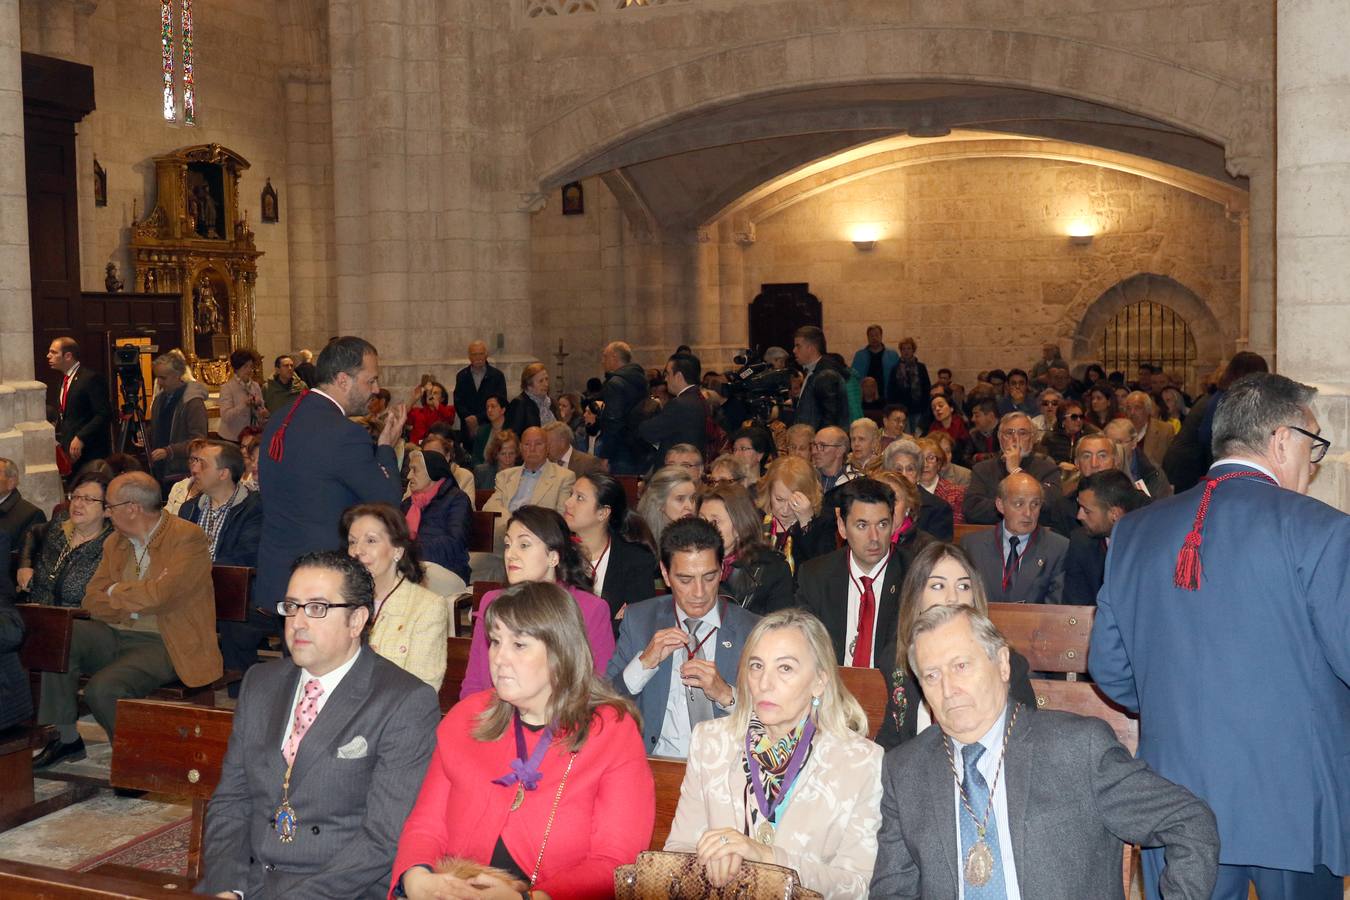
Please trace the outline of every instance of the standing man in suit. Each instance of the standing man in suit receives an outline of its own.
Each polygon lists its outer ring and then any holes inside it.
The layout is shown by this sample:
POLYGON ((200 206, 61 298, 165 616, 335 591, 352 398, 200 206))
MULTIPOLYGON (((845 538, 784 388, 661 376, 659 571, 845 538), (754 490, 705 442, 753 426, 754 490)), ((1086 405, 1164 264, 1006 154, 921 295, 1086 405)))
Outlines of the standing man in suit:
POLYGON ((373 612, 374 584, 363 564, 341 551, 307 554, 298 559, 278 611, 285 617, 285 640, 292 656, 251 668, 245 677, 218 786, 208 806, 203 843, 203 876, 195 892, 229 897, 236 891, 246 898, 337 897, 382 900, 387 895, 399 832, 413 805, 433 749, 439 710, 434 690, 362 644, 373 612))
POLYGON ((660 541, 661 573, 672 593, 628 606, 621 622, 618 641, 605 673, 618 692, 634 700, 642 716, 644 743, 650 755, 686 758, 693 727, 701 721, 727 715, 735 702, 735 686, 740 656, 745 642, 759 617, 719 598, 723 553, 722 538, 713 524, 689 516, 665 528, 660 541))
POLYGON ((1113 469, 1109 469, 1080 480, 1076 494, 1080 526, 1071 532, 1064 565, 1065 570, 1063 602, 1070 604, 1094 605, 1103 582, 1106 556, 1113 529, 1124 515, 1147 504, 1149 499, 1133 485, 1126 473, 1113 469))
POLYGON ((601 359, 605 377, 601 391, 601 405, 598 421, 599 432, 595 453, 608 461, 610 473, 624 475, 639 474, 646 470, 650 454, 643 448, 632 424, 635 413, 650 394, 645 372, 641 366, 633 361, 631 347, 623 341, 613 341, 603 348, 601 359))
POLYGON ((888 485, 870 478, 858 478, 836 489, 838 530, 848 545, 805 563, 799 568, 796 605, 808 609, 824 623, 834 646, 837 664, 841 666, 891 668, 893 660, 884 658, 883 648, 893 643, 899 612, 899 590, 906 572, 906 556, 892 553, 892 521, 896 495, 888 485))
POLYGON ((375 347, 359 337, 339 337, 330 342, 318 356, 315 386, 301 395, 290 407, 271 417, 262 436, 258 470, 263 504, 263 526, 257 562, 256 603, 246 623, 221 623, 221 637, 227 668, 243 671, 255 662, 258 643, 281 625, 272 610, 285 591, 292 562, 303 554, 338 547, 338 523, 345 508, 362 503, 399 504, 402 488, 393 446, 401 437, 407 410, 401 403, 389 409, 376 446, 372 446, 369 431, 347 417, 363 414, 370 398, 378 389, 379 360, 375 347))
POLYGON ((706 419, 708 415, 707 406, 699 389, 701 370, 700 359, 689 353, 677 353, 668 360, 665 367, 666 384, 671 398, 663 404, 659 412, 639 425, 637 434, 644 441, 657 447, 657 456, 662 458, 671 447, 684 443, 703 449, 707 443, 706 419))
POLYGON ((971 607, 937 605, 923 612, 914 623, 908 655, 938 727, 926 730, 887 756, 883 765, 882 828, 869 897, 900 900, 1076 900, 1123 896, 1121 852, 1125 842, 1165 847, 1164 897, 1206 900, 1214 886, 1219 844, 1212 813, 1203 801, 1133 759, 1102 720, 1055 711, 1039 711, 1009 701, 1010 650, 990 620, 971 607))
POLYGON ((804 379, 796 407, 794 423, 809 425, 818 431, 824 427, 834 426, 843 430, 847 442, 847 430, 852 420, 848 403, 846 383, 842 374, 832 361, 825 359, 826 339, 820 327, 807 325, 798 328, 793 337, 793 356, 804 372, 804 379))
POLYGON ((58 414, 55 426, 57 442, 68 456, 73 468, 104 458, 111 453, 110 425, 113 417, 107 380, 101 373, 83 367, 80 362, 80 346, 73 337, 59 337, 52 341, 47 354, 48 366, 62 375, 56 406, 58 414))
MULTIPOLYGON (((573 433, 571 427, 563 422, 555 421, 543 427, 546 439, 546 453, 549 461, 571 472, 578 478, 606 470, 606 462, 591 454, 573 447, 573 433)), ((472 489, 468 492, 472 497, 472 489)))
POLYGON ((1039 481, 1044 489, 1045 507, 1052 508, 1061 495, 1059 467, 1055 462, 1044 457, 1033 455, 1033 447, 1038 436, 1030 417, 1018 410, 1005 415, 999 420, 998 432, 1000 456, 976 464, 972 469, 971 479, 963 504, 964 520, 971 524, 996 524, 1000 515, 994 502, 998 487, 1009 475, 1024 471, 1039 481))
POLYGON ((984 582, 990 602, 1059 604, 1063 598, 1065 557, 1069 546, 1068 539, 1038 524, 1044 497, 1043 486, 1027 472, 1018 472, 1005 478, 998 488, 995 502, 1003 521, 993 529, 972 533, 961 540, 960 546, 969 554, 984 582))
POLYGON ((485 342, 476 339, 468 345, 467 352, 469 364, 457 373, 453 393, 453 403, 463 423, 466 436, 472 438, 479 424, 486 422, 486 401, 489 396, 505 397, 507 393, 505 377, 501 371, 488 362, 488 348, 485 342))
MULTIPOLYGON (((10 548, 21 548, 24 535, 32 526, 46 522, 46 517, 43 511, 24 498, 19 491, 19 467, 11 460, 0 456, 0 531, 8 535, 10 548)), ((4 577, 10 576, 8 553, 0 558, 4 565, 4 577)))
MULTIPOLYGON (((1123 518, 1114 530, 1088 656, 1091 674, 1105 694, 1141 715, 1140 756, 1164 776, 1187 786, 1214 807, 1223 844, 1216 900, 1245 897, 1251 881, 1263 900, 1341 898, 1342 876, 1350 874, 1350 775, 1345 755, 1350 739, 1350 516, 1305 495, 1314 469, 1329 448, 1311 406, 1316 389, 1275 374, 1254 374, 1234 382, 1214 417, 1214 463, 1201 485, 1123 518)), ((1153 897, 1159 860, 1146 850, 1143 869, 1153 897)))

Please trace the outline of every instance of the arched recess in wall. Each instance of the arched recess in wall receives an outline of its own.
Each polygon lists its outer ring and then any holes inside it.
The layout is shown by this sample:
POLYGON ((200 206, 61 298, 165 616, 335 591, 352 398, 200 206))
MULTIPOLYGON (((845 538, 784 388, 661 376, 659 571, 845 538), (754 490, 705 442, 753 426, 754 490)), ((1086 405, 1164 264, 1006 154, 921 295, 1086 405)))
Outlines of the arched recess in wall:
POLYGON ((1195 356, 1191 374, 1203 374, 1216 366, 1232 350, 1224 336, 1225 330, 1204 300, 1191 289, 1172 278, 1156 273, 1146 272, 1133 275, 1118 282, 1099 295, 1084 311, 1073 334, 1071 361, 1075 363, 1101 361, 1103 336, 1122 311, 1140 304, 1156 304, 1174 313, 1184 321, 1195 343, 1195 356))

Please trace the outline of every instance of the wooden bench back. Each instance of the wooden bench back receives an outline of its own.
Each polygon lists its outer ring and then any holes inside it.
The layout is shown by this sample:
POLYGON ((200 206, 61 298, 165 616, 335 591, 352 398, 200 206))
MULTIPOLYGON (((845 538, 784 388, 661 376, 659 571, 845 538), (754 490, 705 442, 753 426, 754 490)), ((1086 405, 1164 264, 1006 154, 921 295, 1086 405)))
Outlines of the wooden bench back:
POLYGON ((468 552, 477 552, 490 553, 494 552, 495 530, 495 521, 499 516, 498 512, 478 510, 471 513, 470 534, 468 548, 468 552))
POLYGON ((482 510, 483 506, 491 497, 494 492, 493 488, 481 489, 475 490, 474 507, 477 510, 482 510))
POLYGON ((252 598, 252 588, 253 578, 256 571, 253 567, 218 565, 212 565, 212 578, 214 590, 217 620, 240 623, 246 621, 252 598))
POLYGON ((1032 671, 1081 674, 1087 672, 1087 657, 1095 610, 1093 606, 1034 604, 989 603, 990 618, 1014 649, 1026 656, 1032 671))
POLYGON ((965 537, 993 529, 996 526, 987 524, 973 524, 964 523, 954 525, 953 542, 959 544, 965 537))
MULTIPOLYGON (((140 881, 97 872, 76 872, 24 862, 0 859, 0 896, 8 900, 163 900, 182 899, 193 895, 188 891, 172 889, 140 881)), ((172 883, 173 876, 164 876, 172 883)))
POLYGON ((655 822, 650 849, 662 850, 669 834, 678 803, 686 766, 685 760, 659 757, 648 757, 655 784, 655 822))
POLYGON ((875 738, 883 722, 887 701, 888 690, 885 675, 878 669, 868 668, 840 667, 839 672, 842 683, 859 702, 867 716, 868 724, 868 738, 875 738))
POLYGON ((1139 723, 1137 715, 1127 711, 1103 695, 1095 684, 1084 682, 1072 682, 1035 679, 1032 683, 1036 696, 1038 708, 1064 711, 1079 715, 1096 717, 1106 722, 1112 729, 1118 739, 1133 755, 1138 749, 1139 723))
POLYGON ((21 664, 30 671, 64 673, 68 671, 70 650, 74 619, 89 618, 89 614, 83 609, 46 606, 31 604, 18 604, 25 628, 25 638, 20 653, 21 664))
POLYGON ((438 696, 441 712, 446 714, 459 700, 460 692, 466 672, 470 653, 471 638, 451 637, 448 639, 447 668, 438 696))
POLYGON ((628 505, 630 509, 635 509, 642 491, 642 484, 640 476, 630 475, 614 475, 615 480, 624 488, 628 505))

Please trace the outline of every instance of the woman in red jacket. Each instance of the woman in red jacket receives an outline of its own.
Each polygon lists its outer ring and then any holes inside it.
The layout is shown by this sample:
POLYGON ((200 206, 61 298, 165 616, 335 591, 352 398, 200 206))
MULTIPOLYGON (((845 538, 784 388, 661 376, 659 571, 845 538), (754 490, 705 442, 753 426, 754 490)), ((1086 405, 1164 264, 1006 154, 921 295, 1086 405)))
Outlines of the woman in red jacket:
POLYGON ((453 425, 456 416, 455 407, 447 402, 449 397, 444 386, 437 382, 431 381, 420 384, 414 389, 408 411, 408 439, 411 443, 420 445, 431 427, 441 421, 453 425))
POLYGON ((631 863, 650 844, 655 814, 654 785, 633 706, 596 675, 580 610, 564 588, 545 582, 526 582, 507 589, 484 613, 494 688, 474 694, 457 704, 437 728, 437 746, 414 808, 402 831, 393 872, 391 897, 473 897, 477 900, 519 900, 523 892, 494 875, 480 874, 469 879, 433 872, 440 859, 453 857, 506 870, 524 883, 532 900, 612 897, 614 868, 631 863))

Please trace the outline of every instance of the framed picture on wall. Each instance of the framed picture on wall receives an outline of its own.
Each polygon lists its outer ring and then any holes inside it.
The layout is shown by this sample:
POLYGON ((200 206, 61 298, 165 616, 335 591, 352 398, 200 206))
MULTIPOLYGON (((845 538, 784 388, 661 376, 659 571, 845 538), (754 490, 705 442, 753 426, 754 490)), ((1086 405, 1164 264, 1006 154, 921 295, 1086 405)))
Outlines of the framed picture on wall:
POLYGON ((107 193, 107 179, 106 172, 94 156, 93 163, 94 189, 94 199, 96 207, 106 207, 108 204, 107 193))
POLYGON ((584 214, 584 196, 583 187, 580 182, 572 182, 564 185, 561 192, 562 198, 562 215, 579 215, 584 214))
POLYGON ((265 223, 277 223, 279 219, 279 206, 277 193, 270 183, 269 177, 262 191, 260 200, 261 208, 261 220, 265 223))

